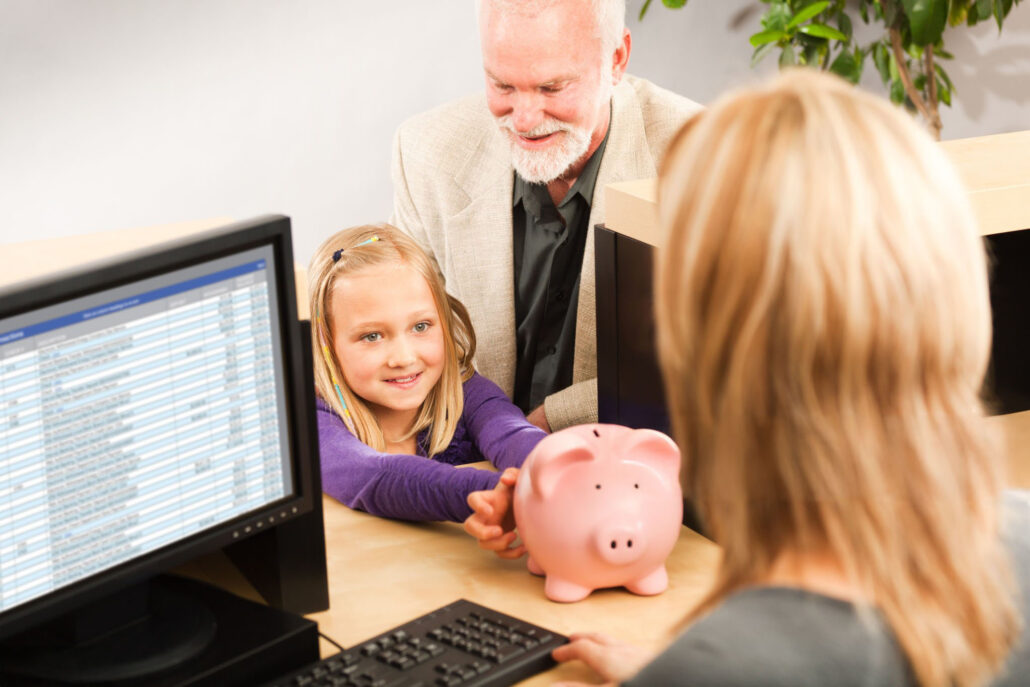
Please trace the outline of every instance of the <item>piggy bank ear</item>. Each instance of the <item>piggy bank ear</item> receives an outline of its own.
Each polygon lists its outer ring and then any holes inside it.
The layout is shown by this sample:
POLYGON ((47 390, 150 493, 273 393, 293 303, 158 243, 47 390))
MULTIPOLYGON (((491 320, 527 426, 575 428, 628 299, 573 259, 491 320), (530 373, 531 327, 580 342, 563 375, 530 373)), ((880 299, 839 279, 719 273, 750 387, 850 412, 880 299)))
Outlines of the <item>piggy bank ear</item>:
POLYGON ((542 440, 534 449, 527 460, 533 491, 544 499, 551 496, 561 475, 568 466, 581 461, 591 461, 594 457, 594 448, 583 438, 574 433, 566 431, 559 431, 542 440))
POLYGON ((622 454, 626 459, 644 464, 656 470, 665 478, 675 483, 679 484, 680 458, 680 452, 674 441, 666 435, 660 432, 648 429, 639 429, 632 432, 624 441, 620 447, 622 454))

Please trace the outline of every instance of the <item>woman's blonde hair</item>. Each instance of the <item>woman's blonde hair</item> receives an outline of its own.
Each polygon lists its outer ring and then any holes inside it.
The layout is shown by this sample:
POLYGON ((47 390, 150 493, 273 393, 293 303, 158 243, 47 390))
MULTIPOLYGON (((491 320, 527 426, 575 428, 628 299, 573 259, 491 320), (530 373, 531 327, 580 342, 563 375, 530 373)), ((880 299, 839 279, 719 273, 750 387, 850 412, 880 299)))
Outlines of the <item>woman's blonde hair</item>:
POLYGON ((341 417, 346 417, 334 386, 334 380, 338 383, 358 439, 379 451, 385 451, 386 442, 380 425, 363 400, 346 385, 340 364, 335 355, 331 301, 337 278, 374 266, 403 264, 412 267, 425 279, 431 290, 440 318, 443 335, 445 356, 441 377, 424 401, 413 425, 403 439, 408 438, 429 427, 426 449, 428 457, 441 453, 449 445, 463 409, 463 383, 474 374, 472 362, 476 347, 475 334, 467 311, 460 301, 446 293, 443 282, 430 259, 414 240, 390 225, 381 224, 355 227, 341 231, 330 237, 317 249, 308 269, 308 287, 313 328, 315 386, 318 395, 341 417))
POLYGON ((744 585, 760 583, 780 554, 832 554, 866 600, 884 616, 923 686, 979 685, 1000 668, 1018 632, 1011 569, 999 538, 1002 474, 999 445, 987 425, 979 393, 989 355, 991 322, 985 253, 963 186, 943 153, 901 111, 830 76, 796 69, 763 86, 728 95, 686 125, 670 147, 659 179, 659 217, 667 236, 655 278, 658 345, 674 431, 685 456, 683 483, 725 553, 714 589, 694 617, 744 585))

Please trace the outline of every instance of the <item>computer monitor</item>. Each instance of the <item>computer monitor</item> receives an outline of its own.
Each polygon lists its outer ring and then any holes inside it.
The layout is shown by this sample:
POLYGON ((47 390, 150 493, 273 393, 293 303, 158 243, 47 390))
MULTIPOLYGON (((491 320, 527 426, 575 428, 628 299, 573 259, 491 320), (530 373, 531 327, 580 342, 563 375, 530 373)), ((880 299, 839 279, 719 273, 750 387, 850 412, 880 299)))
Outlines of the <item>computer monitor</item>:
MULTIPOLYGON (((289 218, 273 216, 238 224, 0 292, 0 640, 12 641, 45 621, 76 623, 75 611, 90 604, 114 611, 150 594, 137 584, 195 557, 286 525, 312 511, 318 501, 317 456, 306 433, 311 415, 309 348, 298 327, 289 218)), ((155 630, 174 655, 155 659, 154 670, 201 650, 212 628, 194 618, 179 629, 181 647, 165 627, 155 630)), ((172 615, 192 604, 172 597, 172 615)))

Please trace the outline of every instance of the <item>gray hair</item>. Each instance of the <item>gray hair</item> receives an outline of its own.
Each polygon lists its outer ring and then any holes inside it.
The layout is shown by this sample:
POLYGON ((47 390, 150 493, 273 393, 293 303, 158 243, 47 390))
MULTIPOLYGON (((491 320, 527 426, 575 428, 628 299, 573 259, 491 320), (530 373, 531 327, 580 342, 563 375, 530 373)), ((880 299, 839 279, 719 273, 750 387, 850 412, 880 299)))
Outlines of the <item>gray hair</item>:
POLYGON ((596 19, 595 27, 602 42, 602 47, 606 55, 615 49, 621 41, 625 25, 626 0, 476 0, 477 17, 484 3, 489 3, 502 14, 513 13, 520 13, 532 16, 559 2, 588 2, 596 19))

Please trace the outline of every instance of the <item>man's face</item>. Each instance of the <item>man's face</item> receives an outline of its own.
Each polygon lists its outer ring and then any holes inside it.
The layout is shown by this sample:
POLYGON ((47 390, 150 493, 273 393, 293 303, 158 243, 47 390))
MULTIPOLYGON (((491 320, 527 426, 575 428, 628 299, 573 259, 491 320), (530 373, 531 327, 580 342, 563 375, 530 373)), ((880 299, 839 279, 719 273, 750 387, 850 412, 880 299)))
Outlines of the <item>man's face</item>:
POLYGON ((609 104, 613 83, 611 55, 604 55, 590 4, 585 2, 558 2, 535 16, 498 12, 488 0, 483 2, 480 25, 488 107, 511 144, 513 166, 520 175, 529 182, 546 183, 560 177, 599 145, 608 129, 609 104))

